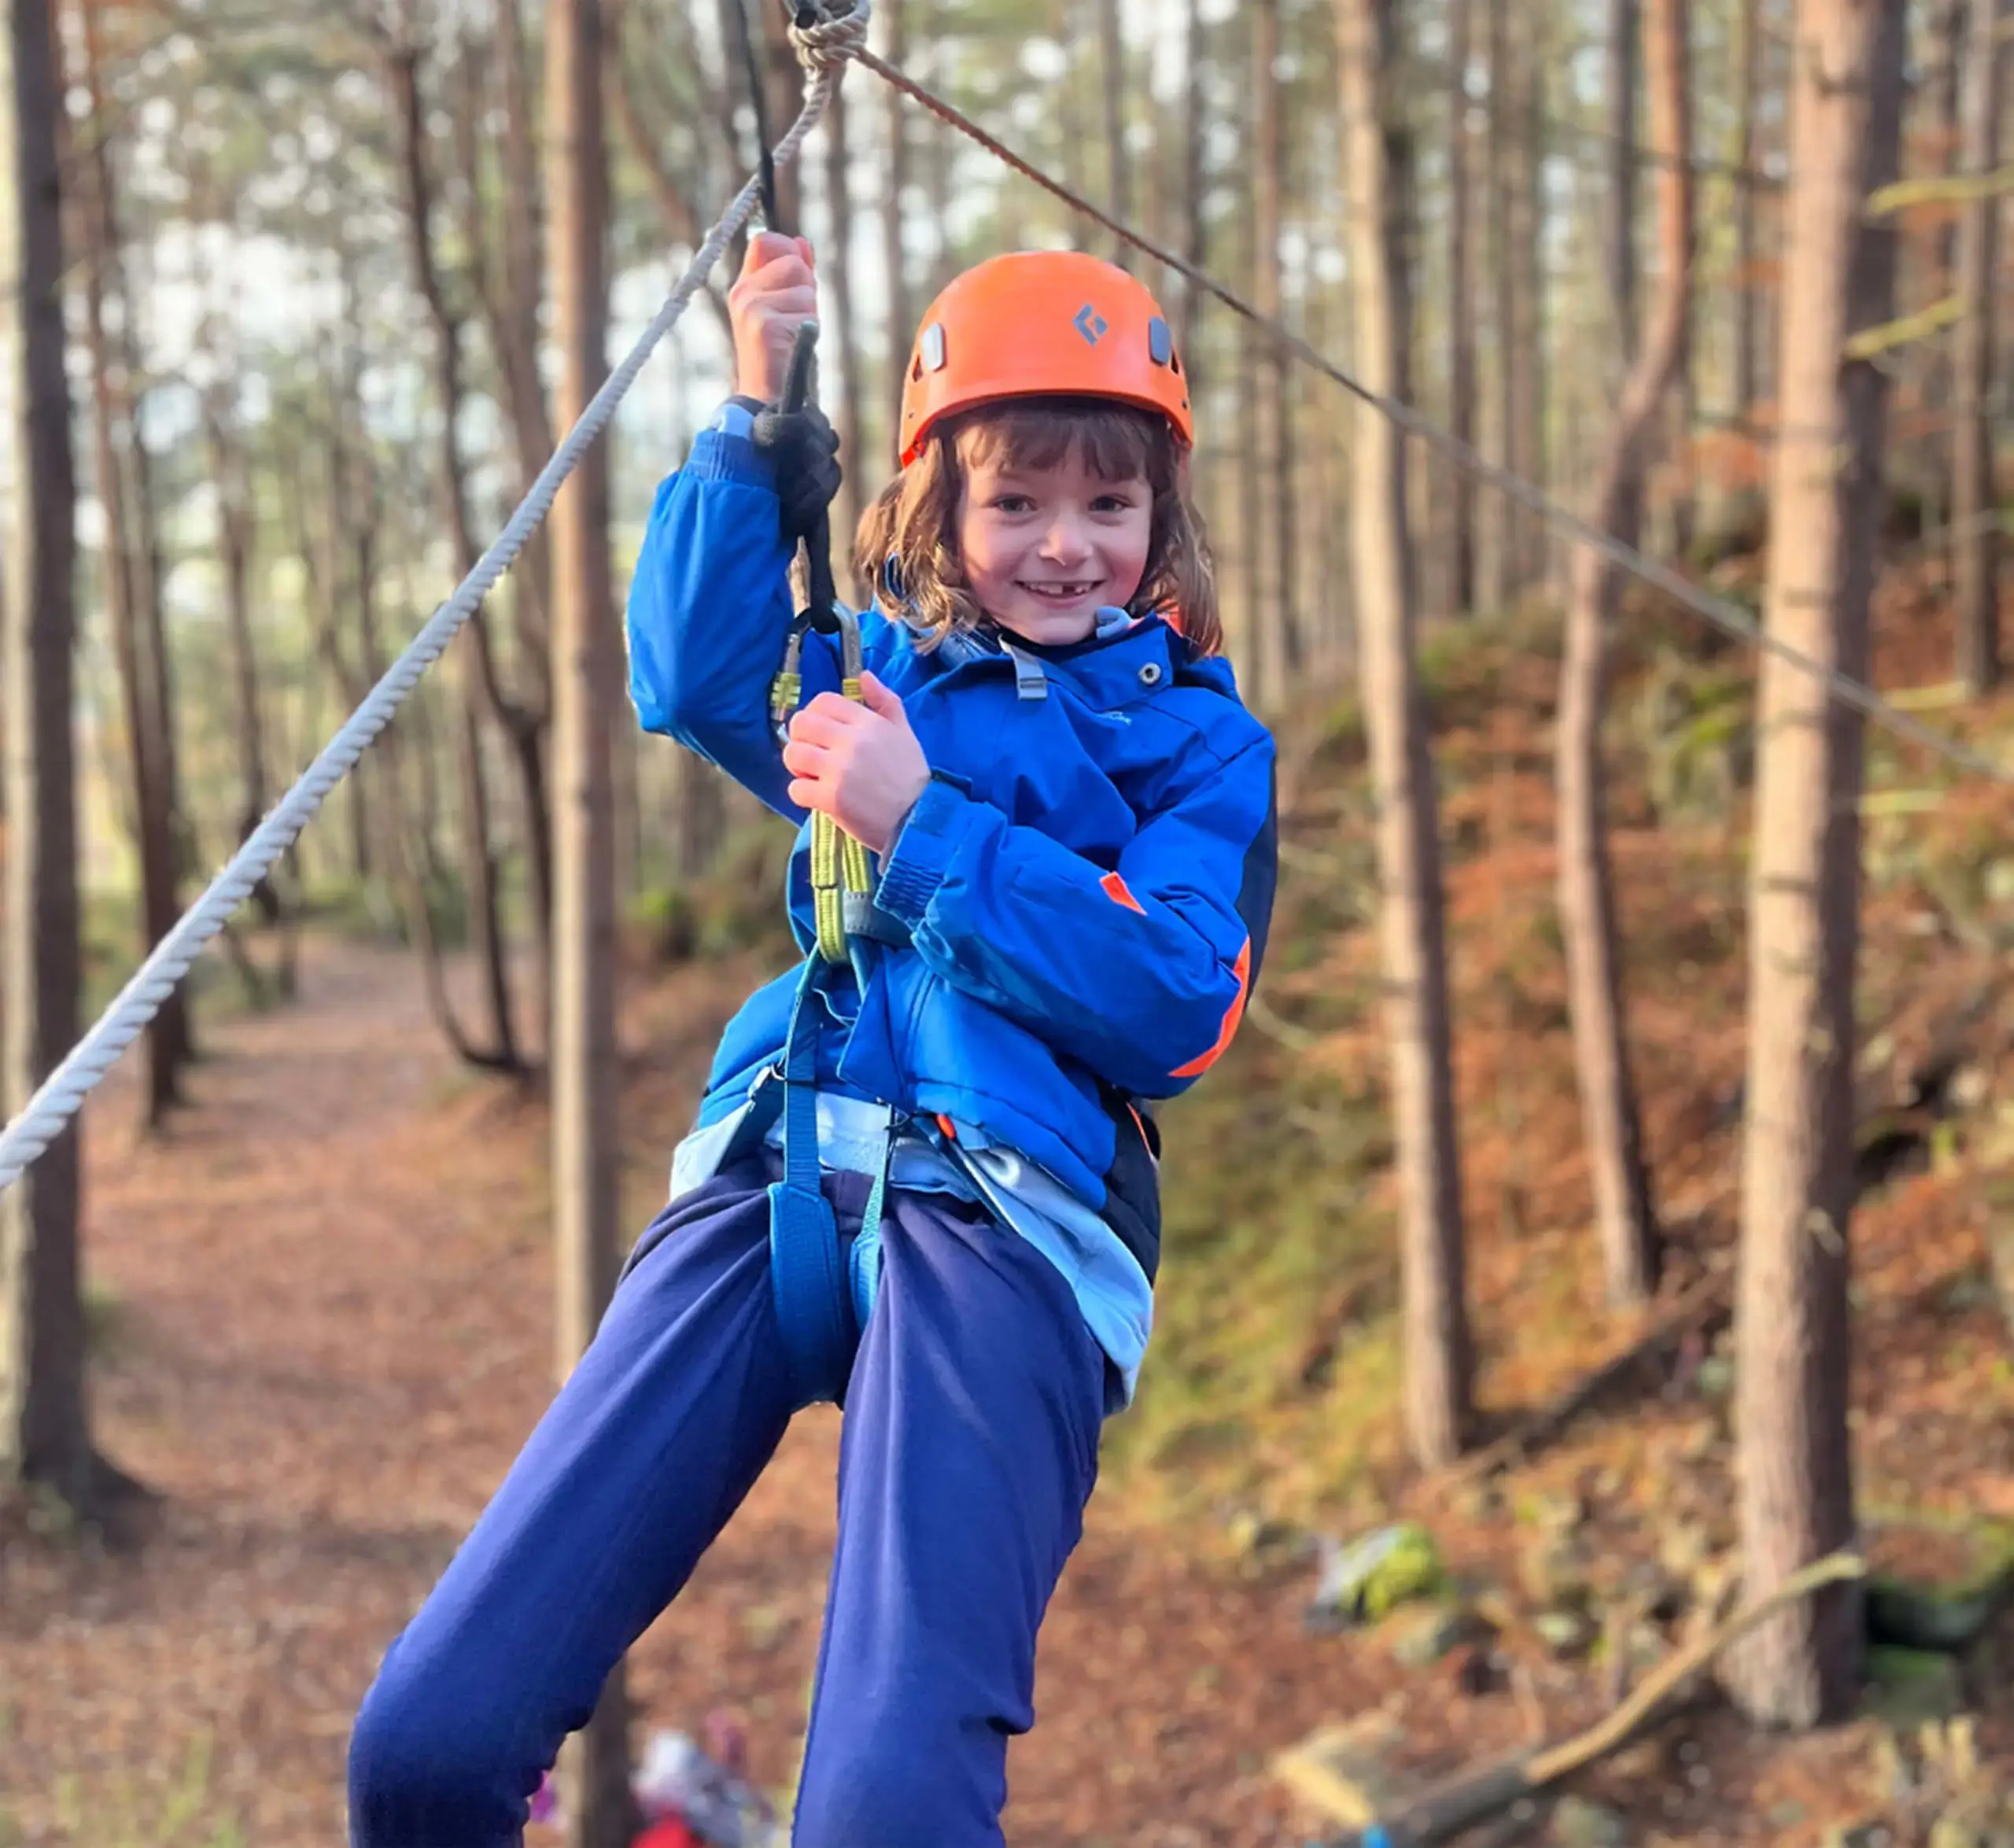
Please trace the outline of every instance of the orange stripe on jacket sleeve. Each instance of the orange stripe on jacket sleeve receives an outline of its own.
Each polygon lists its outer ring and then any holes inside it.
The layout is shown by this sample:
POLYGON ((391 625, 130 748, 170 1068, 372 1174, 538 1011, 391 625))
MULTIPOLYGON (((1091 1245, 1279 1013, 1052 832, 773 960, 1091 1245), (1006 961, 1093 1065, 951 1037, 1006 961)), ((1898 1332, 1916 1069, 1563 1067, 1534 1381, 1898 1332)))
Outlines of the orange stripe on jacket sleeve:
POLYGON ((1120 874, 1115 871, 1106 874, 1100 882, 1101 888, 1113 902, 1145 916, 1145 909, 1133 894, 1120 874))
POLYGON ((1228 1049, 1238 1031, 1247 1002, 1251 968, 1251 946, 1249 936, 1238 956, 1234 970, 1238 983, 1237 992, 1223 1017, 1217 1039, 1209 1050, 1173 1072, 1170 1075, 1179 1079, 1196 1077, 1208 1069, 1228 1049))

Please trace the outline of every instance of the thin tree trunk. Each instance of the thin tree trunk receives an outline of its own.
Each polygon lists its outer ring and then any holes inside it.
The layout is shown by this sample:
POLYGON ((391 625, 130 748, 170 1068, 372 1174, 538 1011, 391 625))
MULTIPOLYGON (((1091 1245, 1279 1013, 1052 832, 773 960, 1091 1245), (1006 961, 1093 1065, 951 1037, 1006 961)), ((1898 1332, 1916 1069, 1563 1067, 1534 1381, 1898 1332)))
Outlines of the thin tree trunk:
MULTIPOLYGON (((1956 286, 1965 312, 1956 330, 1953 358, 1954 413, 1950 512, 1958 678, 1975 696, 1993 687, 1999 674, 1998 541, 1992 401, 2001 200, 1989 197, 1965 208, 1959 232, 1956 286)), ((2003 20, 2014 24, 2014 9, 2004 0, 1971 0, 1963 109, 1963 168, 1974 174, 1993 172, 1999 160, 1999 115, 2005 65, 2003 20)))
MULTIPOLYGON (((122 245, 116 216, 111 219, 108 251, 116 268, 122 304, 120 334, 119 415, 127 437, 123 455, 127 466, 135 572, 136 630, 142 689, 159 789, 156 799, 165 818, 159 831, 167 843, 164 875, 157 883, 148 922, 149 945, 157 943, 180 918, 179 890, 194 861, 193 833, 182 798, 172 664, 168 644, 164 604, 167 577, 153 476, 153 459, 144 437, 141 390, 140 304, 153 293, 146 280, 127 273, 148 246, 122 245)), ((191 1009, 179 988, 164 1001, 149 1031, 158 1031, 169 1067, 176 1075, 196 1057, 191 1009)), ((107 167, 105 199, 116 207, 107 167)), ((83 9, 88 20, 98 9, 83 9)))
MULTIPOLYGON (((250 614, 250 577, 256 537, 256 515, 249 462, 237 426, 235 372, 227 369, 216 330, 215 306, 207 304, 197 337, 211 367, 211 382, 203 394, 202 414, 217 504, 219 548, 225 581, 224 615, 231 685, 234 742, 238 761, 239 797, 234 832, 236 843, 242 843, 257 828, 266 810, 265 747, 259 695, 258 667, 250 614)), ((261 877, 251 895, 267 924, 278 923, 282 909, 270 875, 261 877)))
MULTIPOLYGON (((106 527, 105 563, 107 605, 127 732, 144 946, 150 952, 178 920, 172 722, 163 684, 164 643, 159 621, 159 570, 145 454, 135 402, 135 340, 130 291, 121 304, 122 337, 116 350, 106 336, 105 308, 113 288, 124 284, 115 183, 106 135, 98 9, 79 6, 90 153, 80 170, 87 183, 86 332, 94 378, 94 458, 106 527), (135 537, 128 528, 128 512, 140 513, 142 530, 135 537)), ((180 1097, 179 1075, 191 1049, 185 997, 179 988, 166 998, 146 1030, 141 1122, 147 1131, 157 1130, 180 1097)))
MULTIPOLYGON (((1182 136, 1182 209, 1185 227, 1183 253, 1193 268, 1202 270, 1208 252, 1208 230, 1204 160, 1205 104, 1204 68, 1205 35, 1201 0, 1186 0, 1184 32, 1185 120, 1189 127, 1182 136)), ((1182 290, 1177 352, 1189 374, 1191 404, 1201 402, 1197 364, 1198 330, 1205 291, 1185 278, 1182 290)))
MULTIPOLYGON (((1491 460, 1506 468, 1514 467, 1514 436, 1517 418, 1517 298, 1513 275, 1511 210, 1515 94, 1510 0, 1488 0, 1489 85, 1488 137, 1488 242, 1492 278, 1491 308, 1495 365, 1491 460)), ((1507 608, 1514 592, 1517 507, 1499 492, 1488 500, 1488 542, 1482 554, 1477 601, 1484 612, 1497 615, 1507 608)))
POLYGON ((852 550, 850 542, 859 509, 872 491, 862 478, 863 398, 860 347, 855 322, 851 260, 854 223, 850 182, 852 164, 844 76, 835 89, 824 120, 826 154, 825 183, 833 235, 820 266, 824 292, 832 305, 832 322, 839 371, 839 432, 843 483, 833 529, 835 564, 843 583, 852 550))
MULTIPOLYGON (((1736 1412, 1743 1583, 1751 1596, 1765 1595, 1792 1572, 1854 1539, 1849 1409, 1848 1226, 1854 1189, 1853 1097, 1864 721, 1809 675, 1768 655, 1761 667, 1750 934, 1750 1024, 1736 1334, 1736 1412)), ((1829 670, 1865 679, 1887 385, 1880 367, 1843 357, 1850 338, 1893 314, 1895 232, 1866 218, 1867 197, 1897 172, 1905 31, 1905 0, 1798 0, 1793 29, 1790 167, 1780 369, 1781 422, 1774 455, 1765 619, 1769 632, 1829 670)), ((1861 1635, 1857 1600, 1843 1589, 1786 1610, 1738 1647, 1723 1673, 1748 1716, 1767 1724, 1809 1725, 1846 1711, 1854 1698, 1861 1635)))
MULTIPOLYGON (((17 515, 6 544, 6 579, 0 625, 0 696, 6 699, 6 932, 0 949, 4 1040, 0 1040, 0 1120, 10 1119, 70 1049, 79 1031, 79 915, 72 714, 75 640, 75 481, 65 347, 58 81, 52 9, 45 0, 11 0, 0 100, 0 138, 10 166, 0 210, 0 274, 9 280, 0 311, 17 515)), ((89 1507, 96 1488, 87 1402, 78 1230, 79 1136, 73 1121, 24 1177, 0 1195, 0 1483, 46 1483, 76 1508, 89 1507)))
MULTIPOLYGON (((415 284, 428 310, 434 334, 435 383, 440 403, 439 489, 453 542, 458 574, 466 577, 478 561, 459 430, 463 399, 460 318, 448 302, 436 256, 431 227, 431 196, 417 45, 408 39, 391 50, 385 64, 398 121, 405 208, 415 284)), ((480 728, 485 704, 503 706, 483 611, 478 611, 452 647, 463 699, 456 746, 462 794, 463 878, 467 887, 468 923, 478 957, 489 1023, 489 1040, 497 1061, 507 1068, 519 1065, 511 1009, 507 950, 504 940, 480 728)))
MULTIPOLYGON (((1912 360, 1924 412, 1922 436, 1913 447, 1926 498, 1924 523, 1932 529, 1948 518, 1956 485, 1950 472, 1954 457, 1953 445, 1942 440, 1939 423, 1954 413, 1955 371, 1953 352, 1945 341, 1934 341, 1904 360, 1912 360)), ((1967 67, 1970 0, 1945 0, 1935 28, 1942 50, 1934 67, 1935 83, 1922 85, 1918 107, 1935 107, 1933 135, 1937 170, 1949 176, 1964 167, 1964 104, 1969 79, 1967 67)), ((1933 230, 1927 256, 1928 272, 1920 287, 1926 301, 1942 301, 1957 291, 1961 215, 1952 212, 1933 230)), ((1898 250, 1898 295, 1906 302, 1915 297, 1905 269, 1912 253, 1907 247, 1898 250)))
MULTIPOLYGON (((1388 419, 1367 411, 1357 421, 1352 507, 1361 679, 1378 816, 1381 939, 1398 1162, 1403 1190, 1404 1396, 1411 1448, 1422 1466, 1444 1465, 1460 1451, 1470 1426, 1473 1360, 1466 1304, 1459 1155, 1455 1132, 1437 788, 1416 667, 1403 441, 1388 419)), ((1407 226, 1400 214, 1409 154, 1391 83, 1398 46, 1397 0, 1339 0, 1345 166, 1352 198, 1350 254, 1356 302, 1356 347, 1359 374, 1374 391, 1404 401, 1407 394, 1407 226)))
MULTIPOLYGON (((934 230, 928 292, 933 297, 950 283, 957 267, 957 251, 953 241, 952 208, 957 157, 965 144, 953 130, 934 116, 927 116, 924 171, 928 220, 934 230)), ((949 94, 954 87, 954 68, 951 42, 940 29, 928 65, 928 79, 939 92, 949 94)), ((943 27, 940 2, 938 26, 943 27)))
MULTIPOLYGON (((889 301, 887 344, 890 383, 887 405, 890 435, 886 459, 891 467, 898 463, 901 445, 900 408, 905 378, 915 331, 905 238, 905 197, 909 182, 908 99, 889 87, 887 92, 884 132, 888 145, 888 168, 881 204, 883 264, 889 301)), ((906 0, 883 0, 878 9, 886 29, 885 55, 891 64, 901 68, 907 55, 906 0)))
MULTIPOLYGON (((456 124, 467 186, 467 230, 473 267, 481 280, 484 316, 502 377, 517 459, 520 496, 529 492, 553 448, 537 356, 541 286, 538 180, 525 46, 516 0, 499 0, 494 61, 504 109, 501 261, 492 269, 482 201, 479 136, 474 111, 481 87, 465 44, 456 124)), ((533 533, 511 573, 518 665, 537 684, 542 676, 549 623, 550 546, 542 529, 533 533)), ((525 703, 535 714, 548 703, 536 692, 525 703)))
MULTIPOLYGON (((1734 188, 1736 284, 1732 291, 1734 414, 1744 423, 1754 419, 1759 397, 1758 312, 1759 250, 1758 189, 1739 179, 1734 188)), ((1738 0, 1736 83, 1736 129, 1732 159, 1739 175, 1747 176, 1756 170, 1758 142, 1757 120, 1761 94, 1763 45, 1762 0, 1738 0)))
MULTIPOLYGON (((1106 155, 1106 205, 1112 215, 1122 222, 1131 221, 1131 173, 1126 136, 1126 101, 1128 84, 1120 0, 1096 0, 1100 37, 1104 127, 1106 155)), ((1131 248, 1115 235, 1111 240, 1110 260, 1124 269, 1131 267, 1131 248)))
MULTIPOLYGON (((1608 849, 1601 732, 1606 679, 1605 644, 1619 585, 1615 567, 1585 546, 1573 552, 1561 675, 1557 737, 1558 890, 1575 1059, 1608 1300, 1619 1308, 1647 1302, 1658 1285, 1660 1254, 1624 1013, 1615 893, 1608 849)), ((1609 532, 1640 505, 1647 447, 1681 363, 1689 315, 1694 242, 1688 0, 1646 0, 1642 18, 1649 84, 1651 143, 1669 158, 1657 173, 1662 256, 1650 334, 1627 379, 1588 512, 1591 525, 1609 532)))
POLYGON ((676 839, 679 877, 688 880, 706 878, 715 869, 724 842, 727 822, 725 780, 714 767, 689 752, 679 752, 676 806, 677 826, 676 839))
MULTIPOLYGON (((1448 266, 1448 325, 1451 433, 1460 442, 1473 448, 1477 437, 1477 359, 1474 269, 1474 181, 1467 79, 1473 57, 1474 0, 1448 0, 1448 27, 1455 79, 1450 87, 1448 266)), ((1477 485, 1468 470, 1458 467, 1451 470, 1448 607, 1455 614, 1470 614, 1475 603, 1477 485)))
MULTIPOLYGON (((1545 315, 1544 74, 1546 20, 1542 14, 1522 20, 1514 39, 1517 81, 1510 223, 1513 326, 1511 467, 1515 474, 1537 487, 1547 485, 1545 315)), ((1527 591, 1541 581, 1545 570, 1546 530, 1536 515, 1520 507, 1514 515, 1513 593, 1527 591)))
MULTIPOLYGON (((556 839, 551 1072, 558 1370, 563 1379, 588 1345, 614 1283, 620 1197, 610 730, 617 640, 608 545, 609 452, 604 444, 588 450, 552 510, 555 598, 551 644, 556 839)), ((549 255, 560 369, 557 422, 570 427, 604 378, 609 178, 603 128, 599 0, 548 0, 546 39, 547 196, 551 215, 549 255)), ((635 1828, 627 1744, 628 1712, 623 1668, 618 1662, 603 1690, 596 1713, 570 1751, 574 1790, 569 1830, 575 1848, 626 1848, 635 1828)))
MULTIPOLYGON (((1637 76, 1644 0, 1609 0, 1606 79, 1607 90, 1608 169, 1603 208, 1606 278, 1614 344, 1613 386, 1620 395, 1632 375, 1638 350, 1639 271, 1636 243, 1638 214, 1637 76)), ((1633 546, 1641 537, 1643 479, 1640 470, 1625 470, 1609 529, 1633 546)), ((1676 155, 1653 130, 1651 144, 1664 156, 1676 155)))
MULTIPOLYGON (((1294 667, 1290 638, 1292 573, 1290 565, 1292 476, 1287 446, 1288 356, 1278 344, 1255 331, 1252 337, 1254 383, 1252 419, 1254 450, 1249 503, 1256 518, 1246 537, 1256 694, 1261 710, 1278 713, 1285 703, 1294 667)), ((1253 224, 1252 301, 1263 314, 1279 319, 1283 297, 1280 249, 1285 142, 1282 93, 1276 72, 1280 50, 1278 0, 1255 0, 1251 9, 1252 52, 1253 224)))

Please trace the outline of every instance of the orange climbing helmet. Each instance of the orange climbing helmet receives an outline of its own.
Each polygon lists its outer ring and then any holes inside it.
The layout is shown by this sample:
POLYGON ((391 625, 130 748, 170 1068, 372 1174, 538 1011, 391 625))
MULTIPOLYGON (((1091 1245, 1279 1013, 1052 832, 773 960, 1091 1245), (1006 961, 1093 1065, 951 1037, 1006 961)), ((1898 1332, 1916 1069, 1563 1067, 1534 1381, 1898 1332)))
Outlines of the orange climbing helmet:
POLYGON ((935 422, 948 414, 987 401, 1032 393, 1116 399, 1165 415, 1185 448, 1194 441, 1187 379, 1168 323, 1147 287, 1125 271, 1097 257, 1070 251, 1014 252, 990 259, 958 276, 939 293, 923 318, 903 382, 899 452, 905 467, 915 460, 935 422))

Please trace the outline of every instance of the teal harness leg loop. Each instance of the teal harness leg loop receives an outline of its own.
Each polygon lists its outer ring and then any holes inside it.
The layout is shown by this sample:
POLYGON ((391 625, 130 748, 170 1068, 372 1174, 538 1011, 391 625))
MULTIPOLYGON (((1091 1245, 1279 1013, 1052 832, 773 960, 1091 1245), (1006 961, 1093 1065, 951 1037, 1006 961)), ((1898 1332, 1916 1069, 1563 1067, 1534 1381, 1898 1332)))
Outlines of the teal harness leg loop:
MULTIPOLYGON (((799 1406, 842 1399, 860 1336, 871 1313, 880 1267, 880 1229, 886 1197, 890 1136, 884 1142, 861 1223, 849 1255, 842 1256, 835 1215, 822 1190, 817 1113, 817 1017, 832 966, 815 954, 809 957, 791 1015, 781 1071, 784 1177, 769 1186, 772 1288, 777 1320, 792 1371, 799 1406)), ((856 946, 855 969, 864 993, 869 970, 863 946, 856 946)))

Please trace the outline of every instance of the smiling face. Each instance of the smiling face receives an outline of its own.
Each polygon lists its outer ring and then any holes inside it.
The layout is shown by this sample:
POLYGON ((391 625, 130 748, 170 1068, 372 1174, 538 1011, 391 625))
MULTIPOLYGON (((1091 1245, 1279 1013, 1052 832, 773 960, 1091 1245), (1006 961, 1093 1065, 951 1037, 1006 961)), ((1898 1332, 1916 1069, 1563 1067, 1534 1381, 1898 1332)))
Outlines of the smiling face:
POLYGON ((919 455, 862 515, 854 556, 854 568, 929 648, 943 635, 991 621, 1033 641, 1065 644, 1093 634, 1098 607, 1112 605, 1166 618, 1198 655, 1214 653, 1222 643, 1213 574, 1201 523, 1186 498, 1186 453, 1167 419, 1123 402, 1030 395, 979 407, 934 427, 919 455))
POLYGON ((1111 476, 1100 471, 1079 443, 1053 459, 1016 458, 981 424, 961 431, 957 442, 962 479, 957 519, 958 545, 966 585, 981 608, 1002 627, 1033 643, 1063 645, 1091 636, 1100 607, 1127 605, 1138 590, 1148 563, 1153 535, 1154 495, 1143 468, 1111 476))

